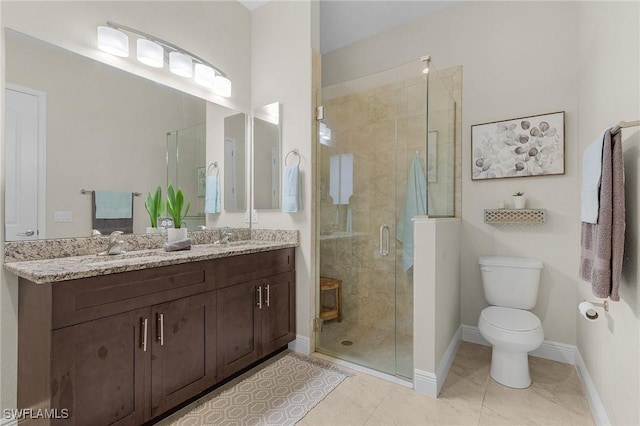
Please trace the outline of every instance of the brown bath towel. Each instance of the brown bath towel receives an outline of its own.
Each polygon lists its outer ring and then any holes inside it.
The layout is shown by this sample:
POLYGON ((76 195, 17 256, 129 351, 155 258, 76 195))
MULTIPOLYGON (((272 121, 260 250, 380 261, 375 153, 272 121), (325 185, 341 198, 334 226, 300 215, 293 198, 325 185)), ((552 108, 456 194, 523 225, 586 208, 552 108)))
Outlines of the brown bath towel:
POLYGON ((625 225, 624 167, 622 153, 621 131, 614 135, 608 130, 605 135, 602 158, 602 171, 600 192, 598 222, 594 224, 582 222, 581 242, 580 278, 592 283, 592 293, 597 297, 604 298, 610 297, 612 301, 619 301, 619 287, 623 258, 625 225))

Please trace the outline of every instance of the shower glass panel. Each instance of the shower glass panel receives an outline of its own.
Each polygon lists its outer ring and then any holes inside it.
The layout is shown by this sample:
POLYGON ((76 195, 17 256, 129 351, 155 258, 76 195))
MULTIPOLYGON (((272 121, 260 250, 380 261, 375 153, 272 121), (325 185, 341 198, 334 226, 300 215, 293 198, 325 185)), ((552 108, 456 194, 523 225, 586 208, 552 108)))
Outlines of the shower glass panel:
MULTIPOLYGON (((184 220, 185 226, 192 230, 196 230, 199 225, 205 225, 206 217, 204 210, 204 205, 206 170, 206 127, 204 122, 187 128, 167 132, 167 187, 170 183, 176 188, 181 188, 184 194, 185 200, 191 203, 188 215, 184 220)), ((163 189, 163 197, 166 197, 166 189, 163 189)))
POLYGON ((417 61, 390 70, 321 89, 319 97, 325 115, 319 127, 318 237, 319 241, 318 262, 319 268, 317 317, 323 319, 322 329, 316 336, 316 350, 372 369, 411 380, 413 376, 413 295, 412 217, 417 215, 454 216, 455 106, 447 86, 432 63, 428 74, 423 73, 424 63, 417 61))
POLYGON ((428 129, 427 154, 428 206, 428 215, 432 217, 454 217, 455 191, 455 115, 456 105, 453 99, 451 91, 453 86, 453 75, 443 77, 435 65, 431 63, 429 72, 428 91, 428 129))

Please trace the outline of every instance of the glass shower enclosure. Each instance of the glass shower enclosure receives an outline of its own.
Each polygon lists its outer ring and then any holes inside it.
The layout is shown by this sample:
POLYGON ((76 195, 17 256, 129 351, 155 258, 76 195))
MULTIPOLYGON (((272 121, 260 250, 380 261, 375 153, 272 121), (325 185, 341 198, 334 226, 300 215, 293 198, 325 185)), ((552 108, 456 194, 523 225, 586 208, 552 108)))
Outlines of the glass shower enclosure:
POLYGON ((455 107, 450 93, 432 62, 428 73, 423 73, 426 63, 417 61, 390 70, 321 89, 319 97, 324 113, 318 136, 319 180, 318 258, 317 316, 323 320, 321 330, 316 336, 316 351, 388 374, 409 379, 413 378, 413 239, 411 218, 417 215, 454 216, 454 123, 455 107))

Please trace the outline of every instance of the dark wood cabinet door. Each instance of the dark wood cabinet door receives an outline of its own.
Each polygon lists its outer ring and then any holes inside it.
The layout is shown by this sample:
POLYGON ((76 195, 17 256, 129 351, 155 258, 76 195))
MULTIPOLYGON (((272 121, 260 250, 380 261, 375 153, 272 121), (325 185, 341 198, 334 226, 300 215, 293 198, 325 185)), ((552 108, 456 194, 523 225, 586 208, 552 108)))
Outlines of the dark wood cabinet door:
POLYGON ((152 365, 151 369, 152 393, 152 418, 158 415, 216 384, 216 295, 213 291, 176 300, 151 308, 153 322, 152 333, 152 365))
MULTIPOLYGON (((150 341, 144 348, 144 320, 149 318, 151 309, 141 309, 55 330, 52 334, 52 408, 68 409, 70 417, 65 420, 54 421, 53 424, 76 425, 139 425, 150 418, 148 367, 151 354, 150 341)), ((151 338, 148 326, 146 338, 151 338)))
POLYGON ((264 356, 284 346, 295 339, 296 328, 295 323, 295 275, 294 271, 274 276, 261 280, 263 288, 263 294, 264 300, 262 314, 262 349, 264 356))
POLYGON ((217 290, 217 342, 218 364, 218 378, 220 381, 256 361, 260 354, 260 311, 258 305, 258 295, 259 281, 251 281, 244 283, 217 290))

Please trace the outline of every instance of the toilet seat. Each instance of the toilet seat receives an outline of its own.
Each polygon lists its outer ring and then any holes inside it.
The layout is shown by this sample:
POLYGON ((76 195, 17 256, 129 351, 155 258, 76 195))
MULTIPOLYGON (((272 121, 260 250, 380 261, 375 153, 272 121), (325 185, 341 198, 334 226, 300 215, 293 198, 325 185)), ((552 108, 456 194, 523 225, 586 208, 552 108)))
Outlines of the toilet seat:
POLYGON ((481 317, 488 325, 503 330, 513 332, 529 332, 537 329, 541 327, 541 323, 538 317, 532 313, 526 310, 495 306, 491 306, 482 310, 481 317))

